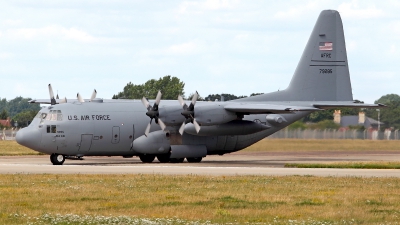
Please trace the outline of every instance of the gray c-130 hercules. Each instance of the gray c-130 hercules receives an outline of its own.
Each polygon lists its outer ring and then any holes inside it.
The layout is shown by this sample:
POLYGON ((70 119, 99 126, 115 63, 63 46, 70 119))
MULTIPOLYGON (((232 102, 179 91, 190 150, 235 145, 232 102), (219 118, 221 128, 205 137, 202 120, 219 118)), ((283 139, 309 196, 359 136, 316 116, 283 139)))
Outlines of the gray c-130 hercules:
POLYGON ((178 100, 162 100, 160 91, 155 100, 149 102, 145 97, 141 100, 105 100, 96 98, 96 90, 90 100, 84 100, 78 93, 77 100, 55 99, 49 84, 50 100, 32 100, 31 103, 47 103, 52 105, 41 109, 30 125, 18 132, 16 138, 18 143, 39 152, 50 154, 50 160, 55 165, 62 165, 67 157, 100 156, 121 156, 126 157, 139 156, 142 162, 152 162, 156 157, 161 162, 183 162, 185 158, 190 162, 199 162, 207 155, 217 154, 221 155, 241 150, 251 145, 315 111, 340 107, 367 108, 384 106, 380 104, 360 104, 353 101, 342 22, 339 13, 333 10, 325 10, 321 12, 288 88, 284 90, 225 102, 197 102, 197 92, 189 105, 178 95, 178 100))

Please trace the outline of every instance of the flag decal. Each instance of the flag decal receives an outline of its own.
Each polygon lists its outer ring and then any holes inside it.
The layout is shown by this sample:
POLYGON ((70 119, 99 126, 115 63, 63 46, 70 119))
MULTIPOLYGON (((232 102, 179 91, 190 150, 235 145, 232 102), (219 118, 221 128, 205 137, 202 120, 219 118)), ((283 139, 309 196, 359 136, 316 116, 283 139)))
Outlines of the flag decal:
POLYGON ((319 50, 324 51, 332 51, 333 47, 333 43, 331 42, 320 42, 319 46, 319 50))

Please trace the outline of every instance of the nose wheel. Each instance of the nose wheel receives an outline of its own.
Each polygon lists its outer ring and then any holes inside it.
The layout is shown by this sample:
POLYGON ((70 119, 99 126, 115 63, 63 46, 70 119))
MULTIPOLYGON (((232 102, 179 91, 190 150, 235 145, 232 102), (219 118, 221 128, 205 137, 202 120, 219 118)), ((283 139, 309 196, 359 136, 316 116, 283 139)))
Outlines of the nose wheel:
POLYGON ((60 154, 54 153, 50 155, 50 161, 51 161, 53 165, 61 165, 63 164, 65 160, 65 156, 60 154))

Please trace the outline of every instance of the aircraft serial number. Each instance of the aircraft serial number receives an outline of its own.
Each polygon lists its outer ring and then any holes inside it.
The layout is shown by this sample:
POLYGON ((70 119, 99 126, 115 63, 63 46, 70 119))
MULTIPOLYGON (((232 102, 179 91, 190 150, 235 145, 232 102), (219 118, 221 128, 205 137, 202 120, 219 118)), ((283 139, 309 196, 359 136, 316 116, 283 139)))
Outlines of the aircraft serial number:
POLYGON ((320 71, 320 75, 322 73, 323 74, 332 73, 332 69, 319 69, 320 71))
POLYGON ((331 58, 331 53, 321 53, 321 58, 331 58))
POLYGON ((79 115, 81 116, 75 115, 68 115, 68 120, 111 120, 110 117, 110 115, 79 115))

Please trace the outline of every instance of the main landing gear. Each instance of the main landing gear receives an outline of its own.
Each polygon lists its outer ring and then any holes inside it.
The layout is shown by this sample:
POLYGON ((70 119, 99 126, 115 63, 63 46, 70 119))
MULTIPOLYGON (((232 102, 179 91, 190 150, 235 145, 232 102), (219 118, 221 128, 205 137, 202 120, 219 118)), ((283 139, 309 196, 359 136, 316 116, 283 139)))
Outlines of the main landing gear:
MULTIPOLYGON (((162 155, 157 155, 157 158, 160 163, 169 163, 167 162, 174 163, 180 163, 184 162, 185 158, 170 158, 170 155, 168 154, 164 154, 162 155)), ((152 163, 154 160, 156 156, 154 155, 140 155, 139 157, 142 162, 145 163, 152 163)), ((197 157, 195 158, 186 158, 186 160, 190 163, 197 163, 201 162, 203 157, 197 157)))
POLYGON ((51 161, 53 165, 61 165, 63 164, 65 160, 65 156, 60 154, 54 153, 50 155, 50 161, 51 161))

